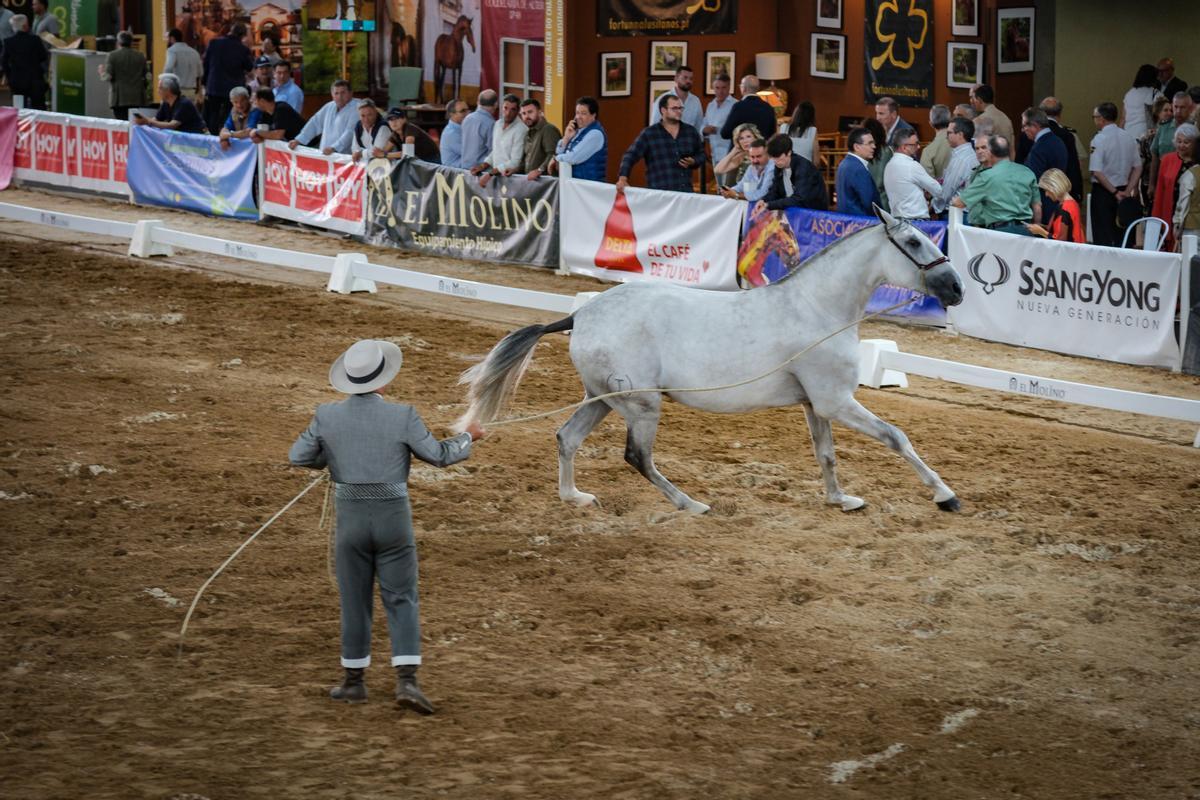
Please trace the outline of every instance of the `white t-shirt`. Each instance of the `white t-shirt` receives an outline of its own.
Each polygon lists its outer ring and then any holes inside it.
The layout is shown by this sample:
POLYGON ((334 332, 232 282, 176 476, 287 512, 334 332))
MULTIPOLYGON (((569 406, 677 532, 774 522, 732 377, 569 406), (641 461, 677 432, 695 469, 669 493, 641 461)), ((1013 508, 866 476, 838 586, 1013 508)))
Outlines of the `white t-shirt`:
POLYGON ((816 125, 810 125, 805 131, 803 135, 798 137, 792 135, 791 140, 793 153, 802 157, 811 162, 813 161, 814 144, 817 133, 816 125))
POLYGON ((1136 139, 1140 139, 1146 132, 1149 126, 1150 109, 1158 92, 1152 87, 1129 88, 1123 99, 1124 113, 1124 129, 1136 139))

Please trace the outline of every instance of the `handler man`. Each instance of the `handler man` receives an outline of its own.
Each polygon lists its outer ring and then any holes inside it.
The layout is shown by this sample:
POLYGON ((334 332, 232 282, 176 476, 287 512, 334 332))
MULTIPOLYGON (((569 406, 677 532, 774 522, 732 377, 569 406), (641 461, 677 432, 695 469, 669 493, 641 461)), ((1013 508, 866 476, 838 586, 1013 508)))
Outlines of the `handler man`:
POLYGON ((387 341, 362 340, 351 346, 331 367, 328 378, 335 389, 350 396, 342 401, 319 406, 309 426, 290 448, 291 464, 319 469, 328 466, 336 496, 336 568, 341 604, 341 663, 345 670, 344 682, 330 691, 332 700, 360 704, 368 699, 363 673, 370 663, 373 583, 377 575, 387 617, 392 650, 391 662, 397 673, 396 705, 430 715, 435 709, 417 685, 416 672, 421 662, 417 562, 407 484, 412 455, 441 468, 468 458, 472 443, 485 433, 475 424, 464 433, 438 442, 411 405, 385 401, 379 391, 394 379, 402 364, 401 348, 387 341))

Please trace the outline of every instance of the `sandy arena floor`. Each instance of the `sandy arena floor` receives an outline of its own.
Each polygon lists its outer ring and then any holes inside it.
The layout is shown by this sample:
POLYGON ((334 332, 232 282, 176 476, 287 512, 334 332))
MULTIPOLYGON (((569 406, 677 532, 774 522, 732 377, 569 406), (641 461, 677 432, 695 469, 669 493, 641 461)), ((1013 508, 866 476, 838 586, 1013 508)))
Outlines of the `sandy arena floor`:
MULTIPOLYGON (((862 402, 903 429, 964 502, 962 514, 939 513, 908 466, 877 443, 835 426, 843 485, 870 505, 852 516, 823 505, 819 473, 799 409, 723 418, 669 405, 655 454, 664 473, 715 511, 699 518, 677 512, 623 461, 623 425, 610 415, 579 456, 579 488, 599 495, 603 508, 577 511, 557 501, 553 419, 495 432, 463 466, 416 469, 412 485, 422 568, 426 690, 440 710, 430 719, 396 713, 380 617, 367 706, 332 705, 324 693, 339 676, 337 598, 326 574, 327 532, 317 529, 322 497, 314 491, 250 546, 205 595, 176 659, 179 627, 194 592, 224 558, 314 476, 286 465, 287 449, 318 403, 336 398, 324 379, 330 360, 357 337, 390 337, 405 349, 405 367, 393 388, 440 431, 462 410, 456 377, 514 325, 550 317, 396 290, 349 298, 319 292, 321 279, 185 253, 170 261, 130 261, 111 241, 10 224, 0 236, 0 418, 0 563, 0 784, 4 798, 862 798, 1200 798, 1200 460, 1190 425, 1005 396, 916 378, 909 390, 859 391, 862 402)), ((1124 388, 1200 398, 1197 378, 1031 351, 884 324, 866 324, 863 335, 895 339, 913 352, 1124 388)), ((514 411, 544 411, 579 399, 563 336, 542 343, 514 411)), ((537 271, 372 251, 372 260, 566 293, 598 286, 537 271)), ((359 247, 311 234, 162 212, 164 220, 230 238, 332 252, 359 247)), ((7 191, 1 200, 134 220, 146 209, 7 191)))

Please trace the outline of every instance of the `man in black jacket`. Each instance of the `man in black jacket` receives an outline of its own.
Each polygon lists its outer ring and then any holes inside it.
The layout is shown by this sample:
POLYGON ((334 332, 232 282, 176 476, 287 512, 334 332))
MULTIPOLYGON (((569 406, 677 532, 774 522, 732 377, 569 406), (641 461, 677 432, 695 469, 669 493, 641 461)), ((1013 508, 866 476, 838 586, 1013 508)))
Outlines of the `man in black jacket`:
POLYGON ((48 58, 47 50, 41 39, 29 32, 29 21, 26 15, 19 14, 11 17, 14 34, 3 42, 3 71, 7 75, 12 93, 25 96, 25 108, 44 109, 46 89, 45 74, 48 58))
POLYGON ((229 93, 234 87, 246 85, 246 75, 253 70, 253 61, 250 51, 242 41, 248 31, 243 23, 235 23, 228 35, 212 40, 205 49, 203 61, 206 100, 204 105, 205 121, 210 131, 219 131, 231 108, 229 93))
POLYGON ((734 128, 743 123, 753 123, 765 139, 769 139, 777 129, 775 112, 768 103, 757 96, 760 86, 759 79, 754 75, 748 75, 742 78, 740 85, 742 97, 732 108, 720 132, 720 138, 732 139, 734 128))
POLYGON ((767 153, 774 163, 774 175, 772 185, 766 196, 755 205, 754 214, 758 214, 765 210, 780 210, 792 207, 806 208, 816 210, 828 210, 828 201, 825 185, 820 173, 807 159, 793 155, 791 139, 787 134, 776 134, 767 142, 767 153))

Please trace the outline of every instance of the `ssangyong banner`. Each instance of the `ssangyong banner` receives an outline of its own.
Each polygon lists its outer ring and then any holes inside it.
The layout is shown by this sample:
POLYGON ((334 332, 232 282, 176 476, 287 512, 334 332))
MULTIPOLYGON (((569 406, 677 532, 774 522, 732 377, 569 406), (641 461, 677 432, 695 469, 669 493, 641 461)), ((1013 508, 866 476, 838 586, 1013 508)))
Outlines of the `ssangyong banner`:
POLYGON ((182 208, 210 215, 256 220, 260 217, 254 195, 258 147, 247 139, 232 139, 228 150, 220 147, 220 140, 215 136, 177 132, 144 126, 133 126, 127 178, 134 201, 139 204, 182 208))
POLYGON ((564 180, 559 190, 564 229, 570 233, 561 242, 563 264, 572 272, 617 282, 644 279, 661 280, 704 289, 737 290, 736 263, 740 223, 746 204, 714 196, 632 188, 619 195, 612 184, 580 180, 564 180))
POLYGON ((557 267, 559 238, 558 202, 559 180, 543 177, 531 182, 523 175, 492 179, 485 187, 469 172, 406 158, 398 162, 375 158, 367 164, 368 202, 366 239, 369 243, 458 258, 499 261, 550 267, 557 267))
POLYGON ((966 286, 964 302, 950 310, 949 319, 960 332, 989 340, 1130 364, 1175 367, 1180 355, 1173 328, 1182 260, 1179 255, 1066 243, 957 225, 950 232, 950 255, 966 286))
POLYGON ((129 144, 129 122, 28 110, 22 110, 19 115, 14 155, 14 181, 19 184, 27 184, 123 198, 129 197, 126 173, 129 144))
POLYGON ((261 195, 260 207, 263 214, 349 234, 361 235, 365 232, 366 172, 363 165, 352 162, 349 156, 338 154, 327 156, 315 149, 301 147, 294 151, 281 141, 266 141, 259 163, 261 195))
MULTIPOLYGON (((797 208, 789 208, 781 212, 747 213, 738 258, 737 271, 744 285, 751 288, 776 282, 826 247, 860 230, 881 223, 875 217, 859 216, 797 208)), ((886 313, 887 317, 943 326, 947 323, 945 310, 935 298, 903 288, 882 285, 872 295, 865 311, 872 313, 888 308, 904 300, 912 302, 886 313)), ((913 220, 916 227, 929 236, 933 243, 945 251, 947 223, 927 220, 913 220)))

